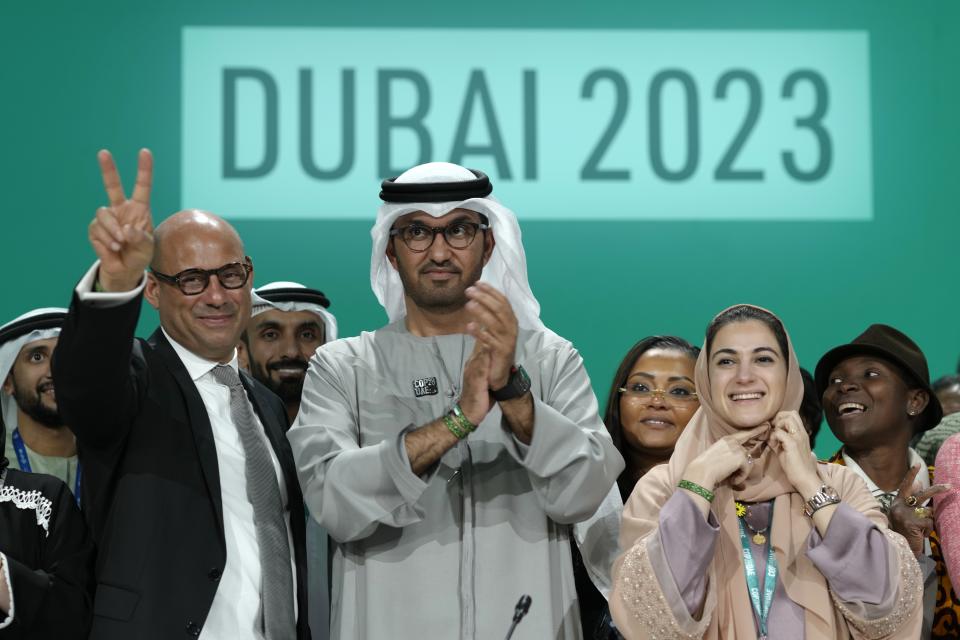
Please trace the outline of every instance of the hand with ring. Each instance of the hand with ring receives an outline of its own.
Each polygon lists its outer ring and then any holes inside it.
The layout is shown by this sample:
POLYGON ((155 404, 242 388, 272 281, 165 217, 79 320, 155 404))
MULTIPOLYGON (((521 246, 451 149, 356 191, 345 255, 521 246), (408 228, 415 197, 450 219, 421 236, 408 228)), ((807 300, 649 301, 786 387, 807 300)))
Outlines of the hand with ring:
POLYGON ((817 461, 811 451, 809 438, 797 411, 780 411, 771 421, 772 427, 768 443, 773 452, 777 455, 782 469, 797 492, 806 499, 815 494, 823 483, 817 471, 817 461))
POLYGON ((913 485, 914 481, 921 469, 921 465, 915 465, 908 470, 899 487, 897 497, 891 504, 888 515, 891 529, 904 536, 914 553, 918 557, 924 550, 924 540, 934 529, 934 523, 931 509, 922 505, 934 496, 948 490, 951 486, 942 484, 932 486, 926 490, 914 492, 913 485))

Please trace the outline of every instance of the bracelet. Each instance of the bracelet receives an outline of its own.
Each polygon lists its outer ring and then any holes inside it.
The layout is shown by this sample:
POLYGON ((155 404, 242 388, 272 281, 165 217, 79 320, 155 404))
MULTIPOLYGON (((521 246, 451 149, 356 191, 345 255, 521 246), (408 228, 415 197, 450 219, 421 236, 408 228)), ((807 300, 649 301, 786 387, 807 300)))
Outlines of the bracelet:
POLYGON ((459 423, 462 429, 469 433, 475 431, 477 427, 466 417, 458 403, 453 406, 452 412, 454 416, 459 423))
POLYGON ((459 440, 464 439, 468 434, 463 431, 456 423, 453 417, 449 414, 445 414, 442 419, 449 431, 459 440))
POLYGON ((679 488, 688 490, 702 497, 707 501, 712 503, 715 497, 714 493, 698 484, 685 480, 680 480, 678 484, 679 488))

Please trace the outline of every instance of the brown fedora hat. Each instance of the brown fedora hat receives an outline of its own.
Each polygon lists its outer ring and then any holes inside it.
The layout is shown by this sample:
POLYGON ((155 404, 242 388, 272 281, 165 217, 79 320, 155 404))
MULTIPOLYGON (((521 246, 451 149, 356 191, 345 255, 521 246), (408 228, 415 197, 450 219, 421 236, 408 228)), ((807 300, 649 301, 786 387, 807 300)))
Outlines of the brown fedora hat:
POLYGON ((921 415, 922 423, 921 431, 926 431, 939 424, 943 416, 942 407, 930 384, 928 365, 925 357, 919 346, 903 333, 893 327, 882 324, 873 324, 851 342, 834 348, 821 357, 815 369, 815 381, 818 393, 821 398, 829 383, 828 377, 832 369, 840 362, 850 357, 870 355, 875 356, 895 364, 906 374, 913 379, 907 383, 927 391, 929 398, 928 404, 921 415))

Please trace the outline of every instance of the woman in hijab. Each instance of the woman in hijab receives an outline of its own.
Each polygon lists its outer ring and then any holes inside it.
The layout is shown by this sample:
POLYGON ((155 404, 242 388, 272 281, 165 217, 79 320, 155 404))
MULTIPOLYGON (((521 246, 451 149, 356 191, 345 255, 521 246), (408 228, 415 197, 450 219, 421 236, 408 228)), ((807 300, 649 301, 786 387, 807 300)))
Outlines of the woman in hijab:
POLYGON ((621 547, 626 551, 614 564, 610 606, 616 626, 626 638, 775 638, 785 640, 808 638, 916 638, 920 630, 922 585, 919 567, 905 539, 887 528, 886 519, 858 477, 842 466, 817 464, 810 450, 809 439, 798 414, 803 388, 796 357, 780 320, 758 307, 739 305, 721 312, 708 326, 705 345, 696 365, 695 379, 701 407, 686 428, 668 465, 656 467, 638 482, 625 507, 621 531, 621 547))
MULTIPOLYGON (((4 456, 0 461, 0 639, 55 638, 59 640, 80 640, 88 637, 92 608, 93 546, 81 514, 68 486, 51 475, 24 472, 8 467, 8 459, 4 456)), ((4 450, 5 426, 0 418, 0 451, 4 450)))

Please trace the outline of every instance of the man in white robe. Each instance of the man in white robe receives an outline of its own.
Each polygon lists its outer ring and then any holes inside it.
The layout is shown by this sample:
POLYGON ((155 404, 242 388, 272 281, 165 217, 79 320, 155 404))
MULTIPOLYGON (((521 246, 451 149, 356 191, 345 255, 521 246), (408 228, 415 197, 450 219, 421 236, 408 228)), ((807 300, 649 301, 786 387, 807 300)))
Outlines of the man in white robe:
POLYGON ((311 361, 297 420, 288 433, 309 512, 335 540, 331 639, 440 638, 471 640, 504 637, 521 594, 530 594, 533 604, 514 637, 564 639, 581 637, 570 551, 571 525, 594 515, 624 465, 604 428, 582 359, 570 343, 542 326, 538 304, 527 283, 526 264, 515 215, 490 196, 492 189, 485 175, 451 164, 430 162, 383 183, 383 204, 373 229, 372 287, 391 320, 385 328, 323 345, 311 361))
POLYGON ((78 499, 82 477, 74 434, 64 423, 59 411, 51 371, 51 358, 68 310, 61 308, 39 308, 26 313, 0 327, 0 413, 5 425, 7 436, 4 454, 12 467, 26 472, 45 473, 58 478, 68 485, 78 499))

